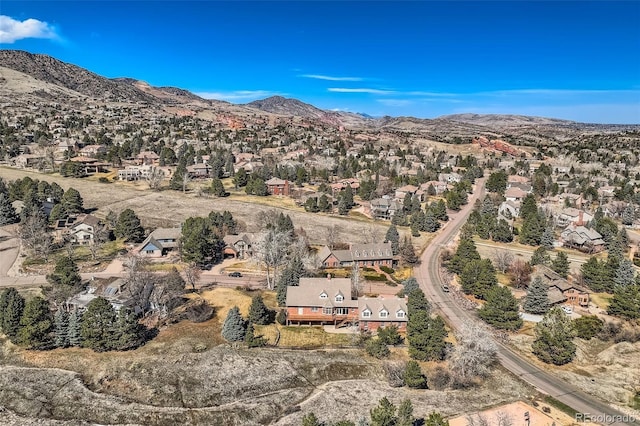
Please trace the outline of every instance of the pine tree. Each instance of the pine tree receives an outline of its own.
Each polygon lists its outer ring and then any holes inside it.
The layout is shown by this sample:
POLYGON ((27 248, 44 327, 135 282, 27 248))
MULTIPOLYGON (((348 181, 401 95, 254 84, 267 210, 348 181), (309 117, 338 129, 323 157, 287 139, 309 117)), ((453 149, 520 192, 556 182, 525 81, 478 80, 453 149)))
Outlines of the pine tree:
POLYGON ((234 342, 243 341, 246 333, 247 326, 246 322, 242 317, 237 306, 233 306, 229 311, 223 325, 222 332, 222 337, 226 340, 230 342, 234 342))
POLYGON ((407 339, 409 343, 409 354, 412 358, 423 361, 432 360, 440 360, 444 359, 447 344, 444 340, 447 335, 444 322, 440 316, 432 319, 426 311, 418 311, 410 314, 407 329, 407 339))
POLYGON ((261 325, 265 325, 270 323, 272 316, 271 312, 264 303, 263 298, 259 295, 257 295, 252 298, 252 302, 249 309, 249 321, 256 324, 261 325))
POLYGON ((83 210, 83 200, 80 194, 75 188, 70 188, 66 191, 65 191, 60 202, 61 205, 66 216, 67 215, 81 213, 83 210))
POLYGON ((532 216, 537 215, 538 211, 537 203, 536 203, 534 195, 528 194, 524 199, 521 206, 520 212, 520 216, 525 222, 529 220, 532 216))
POLYGON ((69 316, 68 331, 68 340, 70 346, 78 347, 82 345, 81 325, 82 321, 82 315, 78 311, 74 310, 69 316))
POLYGON ((66 256, 62 256, 57 260, 56 265, 52 274, 47 275, 47 280, 51 285, 51 287, 44 287, 43 290, 48 299, 58 304, 66 300, 74 294, 81 290, 81 286, 82 282, 79 270, 74 260, 66 256))
POLYGON ((3 301, 4 308, 2 312, 2 332, 6 335, 13 341, 17 341, 18 332, 20 328, 20 322, 25 306, 25 299, 19 294, 15 288, 11 287, 4 292, 4 303, 3 301))
POLYGON ((414 426, 416 420, 413 415, 413 407, 411 401, 408 399, 404 399, 398 408, 398 412, 396 426, 414 426))
POLYGON ((523 309, 527 312, 534 314, 544 314, 550 310, 550 304, 548 296, 548 285, 544 283, 541 277, 536 277, 530 285, 524 300, 523 309))
POLYGON ((536 325, 535 330, 536 338, 532 345, 532 350, 535 355, 544 362, 559 365, 563 365, 569 362, 574 358, 576 351, 576 347, 572 340, 573 338, 573 329, 571 321, 563 311, 558 307, 554 307, 546 314, 541 322, 536 325))
POLYGON ((56 312, 54 318, 54 343, 55 347, 62 348, 68 347, 70 345, 69 340, 69 317, 66 311, 60 308, 56 312))
POLYGON ((117 318, 115 325, 114 340, 113 348, 119 350, 128 350, 137 348, 144 340, 145 327, 139 323, 137 315, 128 309, 123 307, 118 311, 117 318))
POLYGON ((244 338, 245 342, 249 348, 262 347, 266 345, 266 340, 264 337, 255 335, 255 330, 252 322, 249 322, 247 326, 246 332, 244 338))
POLYGON ((635 270, 633 264, 630 260, 625 258, 620 262, 615 274, 614 283, 619 286, 627 286, 633 284, 635 277, 635 270))
POLYGON ((40 297, 35 297, 26 303, 20 322, 20 327, 17 340, 22 344, 34 349, 47 348, 51 347, 51 336, 50 334, 53 329, 53 318, 49 307, 49 303, 44 299, 40 297))
POLYGON ((489 259, 482 259, 469 261, 463 269, 459 276, 461 286, 465 294, 471 294, 480 299, 485 299, 489 290, 497 285, 496 271, 489 259))
POLYGON ((623 286, 619 285, 615 287, 614 293, 609 305, 608 314, 611 315, 629 320, 635 320, 640 318, 640 286, 637 282, 631 285, 623 286))
POLYGON ((399 251, 399 234, 395 225, 392 224, 388 229, 386 233, 385 240, 384 242, 391 242, 392 250, 393 255, 397 255, 399 251))
POLYGON ((112 349, 116 343, 114 339, 116 315, 111 303, 101 296, 88 303, 86 310, 82 316, 80 331, 83 346, 98 352, 102 352, 112 349))
POLYGON ((465 238, 460 240, 456 252, 450 261, 448 265, 449 270, 457 274, 461 273, 465 265, 469 262, 475 260, 480 260, 480 256, 473 240, 465 238))
POLYGON ((396 408, 385 396, 379 402, 378 406, 374 407, 370 412, 371 418, 371 426, 395 426, 397 421, 396 414, 396 408))
POLYGON ((319 211, 323 212, 327 212, 331 211, 331 205, 326 194, 322 194, 318 200, 318 207, 319 211))
POLYGON ((347 202, 346 202, 344 197, 340 197, 338 204, 338 214, 343 216, 348 215, 349 211, 349 209, 347 206, 347 202))
POLYGON ((140 242, 144 239, 144 229, 141 225, 140 219, 138 217, 132 209, 126 209, 121 212, 118 218, 118 221, 114 230, 116 237, 125 239, 125 241, 140 242))
POLYGON ((409 265, 414 265, 418 263, 418 258, 416 254, 411 240, 406 236, 402 245, 399 250, 400 255, 403 261, 404 262, 409 265))
POLYGON ((552 262, 551 268, 562 277, 567 278, 570 267, 568 257, 566 253, 561 251, 552 262))
POLYGON ((435 216, 431 210, 430 210, 425 214, 424 221, 424 225, 422 230, 431 233, 437 231, 440 227, 440 225, 435 216))
POLYGON ((549 250, 553 249, 555 238, 553 230, 551 226, 547 226, 542 234, 540 242, 541 246, 549 250))
POLYGON ((599 292, 604 291, 607 286, 606 282, 607 278, 607 274, 604 265, 605 262, 601 262, 595 257, 590 257, 586 263, 581 266, 581 272, 585 285, 594 292, 599 292))
POLYGON ((3 193, 0 193, 0 226, 16 223, 20 220, 19 216, 17 214, 15 209, 12 205, 8 196, 3 193))
POLYGON ((628 204, 625 208, 622 213, 621 220, 622 218, 622 224, 628 226, 632 225, 635 218, 635 210, 632 204, 628 204))
POLYGON ((432 412, 425 420, 424 426, 449 426, 449 422, 439 413, 435 412, 432 412))
POLYGON ((448 221, 448 216, 446 208, 446 205, 444 200, 441 199, 436 202, 433 202, 430 207, 430 210, 432 210, 437 220, 442 221, 448 221))
POLYGON ((415 360, 409 360, 406 365, 403 377, 404 378, 404 382, 409 388, 426 389, 427 387, 427 377, 423 374, 419 365, 415 360))
POLYGON ((429 313, 431 308, 430 304, 426 298, 424 293, 421 289, 417 288, 407 294, 405 293, 408 297, 407 305, 408 315, 410 316, 413 312, 423 311, 429 313))
POLYGON ((418 282, 415 277, 411 277, 404 280, 401 283, 403 287, 403 288, 399 294, 398 294, 400 297, 407 296, 412 292, 419 289, 419 286, 418 282))
POLYGON ((523 322, 519 315, 519 307, 517 301, 508 288, 500 286, 496 286, 488 291, 486 295, 486 302, 478 313, 481 319, 496 328, 514 331, 522 327, 523 322))
POLYGON ((214 196, 219 197, 225 197, 229 195, 229 193, 225 190, 224 186, 219 178, 215 177, 214 177, 211 184, 211 192, 214 196))
POLYGON ((510 226, 504 219, 500 219, 496 224, 492 232, 491 237, 493 241, 502 242, 508 243, 513 241, 513 234, 510 226))
POLYGON ((549 264, 550 261, 550 257, 546 250, 547 249, 542 246, 536 249, 533 253, 531 258, 530 263, 533 266, 541 264, 541 265, 545 265, 549 264))

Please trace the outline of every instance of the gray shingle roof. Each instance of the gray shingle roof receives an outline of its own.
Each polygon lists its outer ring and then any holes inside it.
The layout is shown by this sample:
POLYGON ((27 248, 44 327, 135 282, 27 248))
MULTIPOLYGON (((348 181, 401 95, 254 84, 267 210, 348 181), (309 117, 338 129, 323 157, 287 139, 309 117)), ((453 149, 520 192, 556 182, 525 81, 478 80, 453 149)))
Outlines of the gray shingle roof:
POLYGON ((358 306, 357 300, 351 300, 351 280, 347 278, 301 278, 299 286, 291 286, 287 287, 286 306, 310 306, 327 307, 331 306, 340 307, 354 307, 358 306), (334 299, 337 295, 341 295, 345 298, 342 302, 338 302, 334 299), (319 297, 324 293, 328 296, 324 298, 319 297))

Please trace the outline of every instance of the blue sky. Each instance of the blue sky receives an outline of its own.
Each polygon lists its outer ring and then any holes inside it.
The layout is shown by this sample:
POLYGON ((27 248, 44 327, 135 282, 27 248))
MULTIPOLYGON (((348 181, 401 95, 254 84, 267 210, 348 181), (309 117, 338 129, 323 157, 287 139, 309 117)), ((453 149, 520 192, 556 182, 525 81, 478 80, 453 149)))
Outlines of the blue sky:
POLYGON ((369 1, 345 2, 316 1, 236 2, 106 1, 0 1, 0 48, 48 54, 108 77, 133 77, 155 85, 185 88, 203 96, 240 103, 275 95, 297 98, 322 108, 362 112, 372 115, 409 115, 426 118, 461 112, 526 114, 602 123, 640 123, 640 1, 610 2, 501 1, 497 2, 369 1))

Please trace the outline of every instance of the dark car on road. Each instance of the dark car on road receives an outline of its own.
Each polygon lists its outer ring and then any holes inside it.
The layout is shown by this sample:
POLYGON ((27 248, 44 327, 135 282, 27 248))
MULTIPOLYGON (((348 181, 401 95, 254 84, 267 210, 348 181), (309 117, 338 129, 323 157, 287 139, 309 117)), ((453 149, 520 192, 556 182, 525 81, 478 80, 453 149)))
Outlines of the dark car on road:
POLYGON ((230 277, 242 277, 242 274, 239 272, 232 272, 227 275, 230 277))

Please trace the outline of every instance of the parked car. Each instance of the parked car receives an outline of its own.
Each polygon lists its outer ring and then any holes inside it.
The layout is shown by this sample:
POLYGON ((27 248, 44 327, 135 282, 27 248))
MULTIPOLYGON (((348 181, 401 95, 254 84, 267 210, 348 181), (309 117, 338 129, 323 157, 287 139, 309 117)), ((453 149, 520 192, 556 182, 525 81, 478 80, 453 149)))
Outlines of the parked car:
POLYGON ((441 287, 444 293, 445 292, 449 292, 449 288, 448 285, 444 284, 441 287))
POLYGON ((573 310, 571 306, 562 306, 562 310, 566 313, 564 314, 571 315, 573 312, 573 310))
POLYGON ((239 272, 232 272, 227 275, 230 277, 242 277, 242 274, 239 272))

